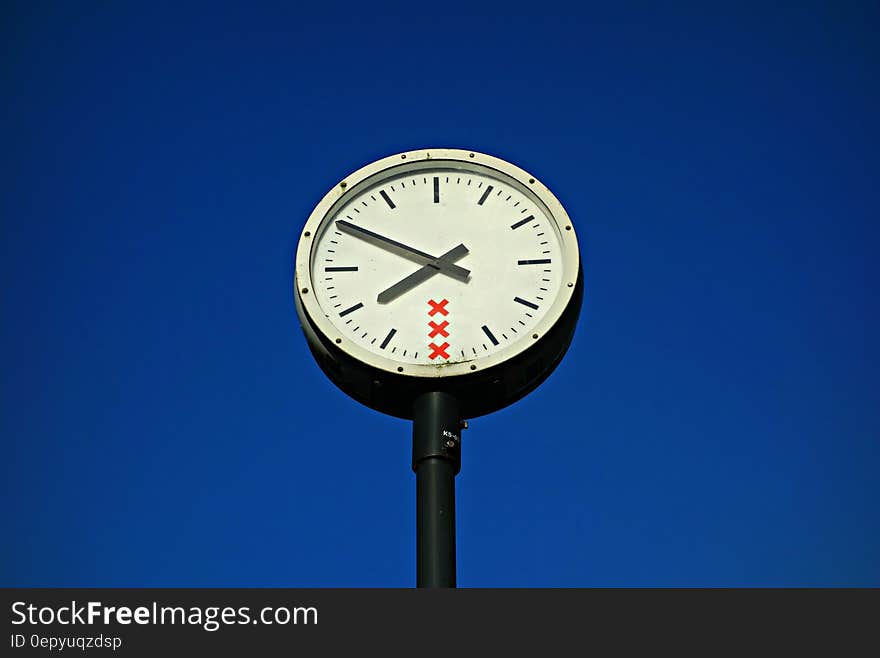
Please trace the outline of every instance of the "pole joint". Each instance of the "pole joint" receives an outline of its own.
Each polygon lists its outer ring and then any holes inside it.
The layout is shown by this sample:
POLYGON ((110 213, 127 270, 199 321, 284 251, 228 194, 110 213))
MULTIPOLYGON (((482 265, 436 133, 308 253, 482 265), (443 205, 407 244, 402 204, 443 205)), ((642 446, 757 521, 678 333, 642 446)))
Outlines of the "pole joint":
POLYGON ((419 396, 414 403, 414 412, 412 470, 417 471, 419 464, 426 459, 441 459, 452 463, 454 475, 460 471, 461 461, 461 430, 465 426, 460 418, 459 403, 455 397, 447 393, 439 392, 430 392, 419 396))

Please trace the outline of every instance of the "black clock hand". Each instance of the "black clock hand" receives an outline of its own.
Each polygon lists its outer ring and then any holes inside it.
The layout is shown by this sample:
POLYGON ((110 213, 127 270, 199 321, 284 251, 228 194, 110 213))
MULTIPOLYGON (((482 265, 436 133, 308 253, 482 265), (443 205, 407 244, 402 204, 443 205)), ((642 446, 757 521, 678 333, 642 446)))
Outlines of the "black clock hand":
MULTIPOLYGON (((377 302, 381 304, 385 304, 390 302, 432 277, 440 271, 432 264, 426 264, 421 268, 380 293, 377 298, 377 302)), ((469 253, 468 249, 462 244, 448 251, 437 259, 437 264, 450 264, 462 258, 469 253)))
POLYGON ((448 262, 443 262, 439 259, 431 255, 365 229, 354 225, 344 220, 337 220, 334 224, 343 232, 358 238, 424 266, 429 266, 457 280, 466 281, 470 275, 470 271, 448 262))

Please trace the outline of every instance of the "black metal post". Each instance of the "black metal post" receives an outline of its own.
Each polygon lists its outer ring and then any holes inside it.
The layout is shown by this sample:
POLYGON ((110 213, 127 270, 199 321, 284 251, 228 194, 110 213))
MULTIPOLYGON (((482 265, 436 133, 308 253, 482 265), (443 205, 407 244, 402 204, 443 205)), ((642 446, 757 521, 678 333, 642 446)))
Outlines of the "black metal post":
POLYGON ((456 587, 455 519, 455 477, 460 469, 460 432, 462 427, 458 399, 446 393, 432 392, 417 397, 414 405, 413 426, 413 453, 412 468, 416 474, 417 496, 417 587, 456 587))

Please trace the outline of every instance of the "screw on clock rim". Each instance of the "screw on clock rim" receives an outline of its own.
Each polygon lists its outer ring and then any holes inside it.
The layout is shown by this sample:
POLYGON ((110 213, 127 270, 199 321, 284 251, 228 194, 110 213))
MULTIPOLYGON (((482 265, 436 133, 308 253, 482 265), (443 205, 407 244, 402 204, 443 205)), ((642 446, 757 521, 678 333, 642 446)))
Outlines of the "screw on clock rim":
POLYGON ((572 300, 574 282, 580 269, 580 257, 576 234, 568 214, 553 193, 532 175, 509 162, 490 155, 470 150, 429 148, 391 155, 365 165, 334 186, 315 207, 305 224, 296 250, 294 290, 306 314, 324 340, 356 360, 390 374, 427 378, 439 378, 474 374, 501 364, 527 351, 557 323, 572 300), (552 305, 535 326, 530 340, 522 339, 499 352, 470 359, 439 364, 404 364, 371 352, 344 336, 328 318, 314 294, 300 291, 314 289, 311 270, 311 254, 320 228, 346 201, 377 180, 393 176, 396 171, 440 167, 445 163, 457 164, 463 169, 488 170, 513 183, 525 194, 534 198, 557 225, 564 269, 561 287, 552 305))

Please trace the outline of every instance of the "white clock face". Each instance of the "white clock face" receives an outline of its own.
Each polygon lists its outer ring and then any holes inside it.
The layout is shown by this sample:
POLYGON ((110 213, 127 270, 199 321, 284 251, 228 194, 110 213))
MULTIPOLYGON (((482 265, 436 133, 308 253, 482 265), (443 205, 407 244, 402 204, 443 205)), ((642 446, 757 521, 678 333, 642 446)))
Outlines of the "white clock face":
POLYGON ((569 297, 578 266, 576 245, 568 218, 559 206, 554 214, 532 189, 536 181, 523 172, 524 181, 465 155, 458 160, 441 158, 400 161, 345 189, 325 215, 317 219, 314 231, 309 231, 308 286, 302 298, 316 304, 337 343, 385 369, 423 374, 458 365, 497 362, 528 348, 548 327, 548 312, 559 313, 561 297, 569 297))

